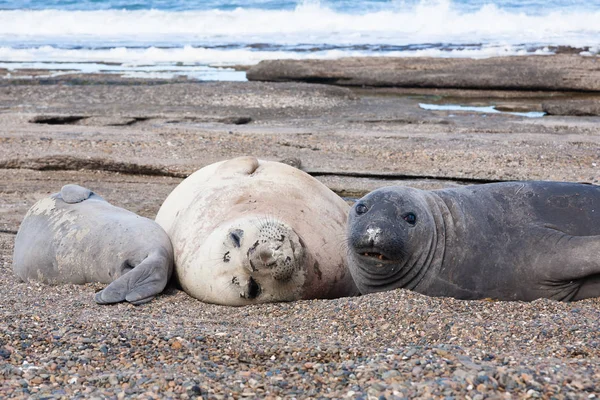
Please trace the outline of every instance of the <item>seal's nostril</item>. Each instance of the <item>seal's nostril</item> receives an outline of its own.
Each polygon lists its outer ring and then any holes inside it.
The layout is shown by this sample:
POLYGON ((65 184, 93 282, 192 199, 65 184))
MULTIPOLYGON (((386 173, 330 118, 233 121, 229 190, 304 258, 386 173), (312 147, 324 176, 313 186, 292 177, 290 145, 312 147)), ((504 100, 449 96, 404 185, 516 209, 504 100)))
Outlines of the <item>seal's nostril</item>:
POLYGON ((260 259, 264 265, 269 265, 273 264, 276 260, 274 256, 273 252, 270 248, 266 247, 264 247, 260 249, 259 254, 260 259))

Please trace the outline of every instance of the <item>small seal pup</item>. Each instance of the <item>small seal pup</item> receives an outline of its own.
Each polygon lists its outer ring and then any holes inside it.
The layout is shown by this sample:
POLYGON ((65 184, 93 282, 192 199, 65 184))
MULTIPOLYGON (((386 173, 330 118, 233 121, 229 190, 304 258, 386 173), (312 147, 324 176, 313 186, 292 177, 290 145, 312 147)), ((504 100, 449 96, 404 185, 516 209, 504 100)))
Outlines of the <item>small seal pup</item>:
POLYGON ((174 246, 176 279, 187 293, 202 301, 224 305, 239 306, 259 303, 357 295, 358 291, 347 268, 345 253, 343 249, 345 226, 349 207, 346 202, 317 180, 299 169, 280 163, 259 160, 253 157, 241 157, 206 166, 188 177, 172 191, 159 210, 156 220, 169 235, 174 246))
POLYGON ((429 191, 397 186, 381 188, 370 193, 355 203, 350 212, 347 231, 349 268, 362 294, 401 288, 408 288, 427 295, 471 299, 491 298, 501 300, 531 301, 540 298, 568 301, 600 296, 600 187, 582 184, 538 181, 496 183, 429 191))
POLYGON ((49 284, 62 284, 66 283, 81 284, 92 282, 109 283, 107 287, 95 295, 95 302, 102 304, 115 303, 125 301, 138 305, 149 301, 164 289, 172 273, 173 267, 173 251, 169 238, 160 226, 153 221, 121 208, 112 205, 88 189, 77 185, 64 185, 60 192, 39 201, 31 207, 21 224, 15 240, 13 260, 13 272, 24 281, 39 281, 49 284))

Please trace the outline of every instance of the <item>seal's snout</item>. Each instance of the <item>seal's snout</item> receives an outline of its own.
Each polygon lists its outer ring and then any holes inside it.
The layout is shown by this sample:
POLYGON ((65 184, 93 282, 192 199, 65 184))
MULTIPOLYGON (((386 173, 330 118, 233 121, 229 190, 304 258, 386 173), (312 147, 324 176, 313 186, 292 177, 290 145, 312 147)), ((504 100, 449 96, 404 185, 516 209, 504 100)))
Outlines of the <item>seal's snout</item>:
POLYGON ((352 244, 354 248, 359 249, 375 249, 381 246, 384 239, 385 234, 383 229, 375 224, 371 223, 361 229, 355 229, 354 231, 355 233, 352 238, 352 244))
POLYGON ((282 224, 270 223, 264 226, 261 230, 259 239, 250 247, 247 254, 250 267, 253 272, 261 273, 264 272, 269 273, 273 279, 281 281, 286 281, 292 278, 296 272, 301 268, 304 250, 299 238, 293 231, 282 224))
POLYGON ((298 261, 294 252, 294 247, 289 240, 282 241, 268 241, 261 243, 249 252, 249 262, 254 272, 268 272, 277 280, 287 280, 291 278, 298 266, 298 261))
POLYGON ((351 238, 351 244, 355 253, 362 258, 380 263, 380 262, 393 261, 398 257, 394 252, 389 250, 390 239, 393 239, 388 231, 376 223, 371 223, 358 232, 355 228, 353 231, 359 234, 354 234, 351 238))
POLYGON ((372 247, 376 247, 380 237, 382 233, 382 229, 378 227, 368 227, 366 230, 365 234, 367 243, 372 247))
POLYGON ((377 263, 384 261, 391 261, 396 259, 395 251, 391 251, 390 242, 395 240, 395 235, 392 229, 390 229, 390 222, 393 223, 396 212, 395 208, 389 206, 388 202, 385 198, 381 200, 370 196, 366 196, 355 204, 349 218, 350 245, 355 254, 369 262, 373 261, 377 263))

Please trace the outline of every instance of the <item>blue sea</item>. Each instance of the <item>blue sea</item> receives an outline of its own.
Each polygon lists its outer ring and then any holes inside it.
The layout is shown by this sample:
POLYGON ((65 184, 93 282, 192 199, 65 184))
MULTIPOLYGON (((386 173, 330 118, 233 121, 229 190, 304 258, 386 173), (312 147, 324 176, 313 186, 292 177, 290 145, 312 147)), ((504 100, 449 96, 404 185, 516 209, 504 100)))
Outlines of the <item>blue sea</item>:
POLYGON ((74 72, 93 73, 116 73, 131 77, 168 78, 180 75, 203 80, 245 80, 245 73, 230 67, 238 65, 252 65, 266 59, 333 59, 350 56, 437 57, 464 57, 477 58, 534 54, 553 54, 559 46, 575 46, 582 55, 597 56, 600 52, 600 0, 321 0, 211 0, 203 1, 181 0, 0 0, 0 69, 48 69, 51 76, 74 72))

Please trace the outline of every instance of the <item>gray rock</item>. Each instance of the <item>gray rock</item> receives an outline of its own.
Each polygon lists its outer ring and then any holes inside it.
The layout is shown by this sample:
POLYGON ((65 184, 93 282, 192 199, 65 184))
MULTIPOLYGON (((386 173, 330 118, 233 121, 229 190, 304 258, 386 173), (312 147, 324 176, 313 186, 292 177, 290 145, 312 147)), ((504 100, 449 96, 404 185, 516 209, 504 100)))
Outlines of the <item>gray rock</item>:
POLYGON ((291 157, 289 158, 281 159, 279 162, 289 165, 298 169, 302 169, 302 162, 300 158, 295 157, 291 157))
POLYGON ((478 371, 479 371, 483 368, 481 366, 473 362, 470 358, 470 357, 463 355, 458 355, 457 358, 460 363, 465 367, 471 370, 478 371))
POLYGON ((573 116, 600 116, 600 99, 593 100, 589 100, 567 100, 544 102, 542 106, 543 111, 550 115, 573 116))
POLYGON ((247 79, 253 81, 298 81, 349 86, 436 88, 479 89, 600 91, 600 57, 584 57, 577 55, 560 54, 552 56, 501 57, 475 60, 470 59, 422 58, 349 58, 337 60, 275 60, 263 61, 247 71, 247 79))

